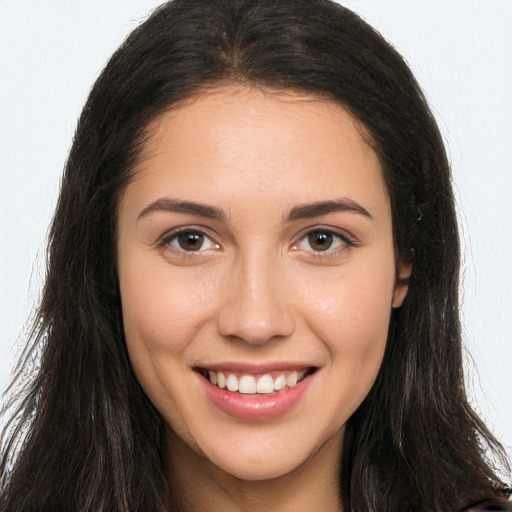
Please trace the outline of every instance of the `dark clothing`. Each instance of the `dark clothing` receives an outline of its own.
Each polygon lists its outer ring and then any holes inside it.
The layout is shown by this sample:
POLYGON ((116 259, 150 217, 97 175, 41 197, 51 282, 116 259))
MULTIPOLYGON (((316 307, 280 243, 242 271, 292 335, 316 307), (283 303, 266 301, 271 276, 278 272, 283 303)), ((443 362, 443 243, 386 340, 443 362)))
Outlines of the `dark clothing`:
POLYGON ((509 501, 504 498, 492 498, 473 504, 468 507, 464 508, 461 512, 512 512, 512 501, 509 501))

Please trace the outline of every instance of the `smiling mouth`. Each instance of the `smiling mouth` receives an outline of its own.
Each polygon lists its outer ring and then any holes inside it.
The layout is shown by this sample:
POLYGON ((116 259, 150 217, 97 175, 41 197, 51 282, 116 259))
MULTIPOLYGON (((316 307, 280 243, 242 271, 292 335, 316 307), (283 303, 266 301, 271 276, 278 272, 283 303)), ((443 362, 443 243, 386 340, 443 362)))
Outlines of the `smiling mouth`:
POLYGON ((275 371, 259 374, 244 373, 240 372, 218 371, 210 370, 203 368, 196 368, 196 371, 212 384, 217 387, 237 394, 254 395, 268 395, 277 393, 293 387, 315 372, 317 368, 309 368, 300 370, 286 371, 275 371))

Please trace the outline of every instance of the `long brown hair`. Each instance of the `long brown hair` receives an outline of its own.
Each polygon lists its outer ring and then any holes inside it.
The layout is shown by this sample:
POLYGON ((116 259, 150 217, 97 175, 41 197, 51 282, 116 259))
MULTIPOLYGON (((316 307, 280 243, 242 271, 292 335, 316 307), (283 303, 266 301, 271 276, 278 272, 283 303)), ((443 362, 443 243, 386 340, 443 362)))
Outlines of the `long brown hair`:
POLYGON ((506 486, 483 455, 488 448, 508 471, 502 448, 468 404, 463 380, 458 297, 459 273, 459 242, 449 166, 439 131, 419 86, 402 58, 376 31, 349 10, 327 0, 174 0, 158 8, 117 50, 94 85, 80 118, 63 178, 60 195, 49 238, 47 276, 42 300, 19 373, 35 353, 41 352, 40 363, 7 425, 1 463, 0 511, 110 511, 149 512, 165 509, 169 492, 164 476, 162 452, 173 447, 164 445, 163 422, 134 377, 125 348, 116 269, 116 209, 120 195, 128 183, 149 123, 158 115, 192 95, 225 82, 238 82, 264 88, 297 90, 339 102, 362 123, 379 158, 390 196, 397 256, 413 265, 408 294, 401 309, 393 311, 385 357, 374 387, 348 424, 339 479, 346 511, 361 512, 455 510, 492 494, 506 492, 506 486))

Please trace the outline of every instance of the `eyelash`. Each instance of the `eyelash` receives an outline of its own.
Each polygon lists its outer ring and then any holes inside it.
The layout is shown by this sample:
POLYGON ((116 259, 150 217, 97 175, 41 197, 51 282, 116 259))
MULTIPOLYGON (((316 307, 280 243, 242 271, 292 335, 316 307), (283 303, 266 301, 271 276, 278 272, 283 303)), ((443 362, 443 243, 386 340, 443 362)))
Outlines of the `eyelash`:
POLYGON ((167 233, 159 239, 158 246, 165 248, 170 247, 177 251, 181 252, 186 257, 193 257, 198 254, 204 252, 204 250, 187 250, 182 247, 172 245, 175 241, 179 245, 178 238, 181 235, 189 234, 203 237, 203 242, 200 247, 207 239, 210 243, 212 245, 206 249, 212 248, 216 250, 220 249, 220 245, 213 240, 213 237, 206 233, 203 228, 189 226, 184 228, 177 228, 167 233))
MULTIPOLYGON (((301 232, 291 247, 291 251, 303 251, 308 253, 308 257, 320 259, 324 261, 329 258, 335 259, 339 257, 338 253, 359 246, 354 240, 346 234, 330 228, 318 226, 301 232), (327 235, 332 237, 332 244, 328 247, 324 250, 315 251, 308 240, 313 234, 327 235), (298 246, 304 241, 309 245, 310 249, 303 249, 298 246), (337 246, 332 248, 333 243, 337 246)), ((166 248, 170 247, 174 250, 179 252, 181 257, 196 257, 207 250, 212 249, 218 250, 221 246, 201 227, 188 226, 174 229, 160 238, 157 244, 159 247, 166 248), (199 250, 188 250, 179 246, 178 236, 186 234, 196 235, 203 238, 201 245, 199 250), (205 241, 209 241, 209 248, 201 249, 205 241)))
POLYGON ((346 234, 332 228, 319 226, 312 229, 310 228, 306 231, 299 234, 297 238, 297 242, 294 242, 291 249, 295 251, 303 250, 308 253, 308 257, 318 259, 325 261, 329 259, 337 259, 341 257, 340 252, 343 253, 352 248, 358 247, 358 244, 350 237, 346 234), (315 234, 327 235, 332 237, 332 244, 325 250, 316 251, 311 247, 311 243, 307 238, 315 234), (300 249, 299 244, 304 241, 309 245, 310 249, 300 249), (332 245, 336 245, 333 249, 332 245))

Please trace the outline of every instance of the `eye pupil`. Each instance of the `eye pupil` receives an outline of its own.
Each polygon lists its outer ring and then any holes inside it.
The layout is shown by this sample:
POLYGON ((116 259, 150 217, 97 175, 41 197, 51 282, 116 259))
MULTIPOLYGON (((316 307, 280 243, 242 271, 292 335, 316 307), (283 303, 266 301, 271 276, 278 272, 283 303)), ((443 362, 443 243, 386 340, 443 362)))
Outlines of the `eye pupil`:
POLYGON ((192 251, 199 250, 203 244, 204 240, 204 236, 202 234, 195 232, 183 232, 178 235, 178 242, 181 248, 188 251, 192 251))
POLYGON ((331 246, 333 242, 333 235, 327 232, 321 231, 314 231, 308 235, 308 241, 312 249, 316 251, 324 251, 328 250, 331 246))

